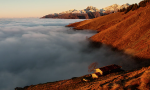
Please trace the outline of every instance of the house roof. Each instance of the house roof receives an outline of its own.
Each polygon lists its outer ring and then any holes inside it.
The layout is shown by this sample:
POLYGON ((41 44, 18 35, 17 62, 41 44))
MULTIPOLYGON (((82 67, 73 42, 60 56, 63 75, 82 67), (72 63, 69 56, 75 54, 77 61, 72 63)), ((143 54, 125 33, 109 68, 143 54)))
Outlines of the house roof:
POLYGON ((100 70, 104 72, 107 71, 118 69, 122 68, 121 67, 121 66, 115 64, 111 64, 113 65, 109 65, 104 67, 99 68, 100 70))

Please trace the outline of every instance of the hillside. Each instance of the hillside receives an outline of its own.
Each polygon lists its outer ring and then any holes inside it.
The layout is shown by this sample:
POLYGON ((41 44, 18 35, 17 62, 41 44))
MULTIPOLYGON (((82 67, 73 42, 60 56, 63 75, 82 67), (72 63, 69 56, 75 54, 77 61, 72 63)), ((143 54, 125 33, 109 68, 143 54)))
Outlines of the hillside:
MULTIPOLYGON (((109 74, 105 76, 102 76, 97 79, 93 80, 94 81, 84 82, 82 81, 83 77, 87 76, 87 75, 79 77, 76 77, 71 79, 59 81, 53 82, 49 82, 42 84, 27 86, 23 88, 25 89, 20 89, 21 90, 149 90, 150 86, 150 75, 149 77, 150 71, 150 67, 143 67, 143 68, 138 70, 132 71, 127 71, 115 73, 109 74)), ((18 89, 16 89, 16 90, 20 90, 18 89)))
POLYGON ((150 42, 150 4, 149 4, 145 7, 141 7, 133 12, 132 10, 126 14, 123 12, 119 12, 104 16, 89 20, 87 20, 68 25, 70 27, 76 27, 73 29, 84 29, 97 30, 99 33, 96 34, 89 39, 95 42, 100 42, 105 44, 110 45, 124 51, 126 53, 134 56, 137 57, 148 59, 150 58, 150 50, 149 46, 150 42))

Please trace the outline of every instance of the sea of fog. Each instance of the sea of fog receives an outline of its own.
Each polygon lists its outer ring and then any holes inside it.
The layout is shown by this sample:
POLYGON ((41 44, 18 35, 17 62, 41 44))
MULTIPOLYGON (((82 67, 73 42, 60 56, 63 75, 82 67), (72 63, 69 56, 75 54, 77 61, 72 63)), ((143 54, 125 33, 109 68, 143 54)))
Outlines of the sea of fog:
POLYGON ((32 85, 36 84, 56 81, 60 80, 69 79, 73 77, 77 77, 82 76, 86 74, 89 74, 88 69, 89 65, 94 62, 98 62, 98 66, 101 67, 106 65, 115 64, 121 65, 125 69, 132 66, 134 62, 130 57, 121 53, 112 50, 108 46, 103 45, 99 48, 95 48, 89 47, 89 42, 86 37, 90 37, 97 33, 92 31, 86 30, 74 30, 69 27, 64 26, 78 21, 82 21, 82 19, 55 19, 49 19, 27 18, 17 18, 15 19, 0 19, 0 82, 1 82, 0 86, 0 90, 12 90, 16 87, 23 87, 28 85, 32 85))

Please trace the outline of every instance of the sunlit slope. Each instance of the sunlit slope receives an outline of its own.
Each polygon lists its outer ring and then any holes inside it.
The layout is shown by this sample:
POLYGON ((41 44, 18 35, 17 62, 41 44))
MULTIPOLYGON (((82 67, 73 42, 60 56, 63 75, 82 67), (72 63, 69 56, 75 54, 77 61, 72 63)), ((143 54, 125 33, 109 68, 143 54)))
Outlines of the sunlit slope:
POLYGON ((75 29, 89 29, 101 31, 97 34, 93 36, 90 38, 92 41, 105 43, 106 44, 114 46, 112 47, 116 47, 120 50, 124 50, 125 52, 126 53, 143 58, 150 58, 150 51, 149 47, 150 43, 150 5, 145 6, 147 7, 141 7, 138 9, 134 11, 131 11, 126 14, 120 12, 100 17, 87 21, 83 21, 80 23, 74 25, 72 24, 73 27, 75 27, 75 29))
POLYGON ((123 19, 119 17, 121 17, 123 13, 114 13, 116 14, 112 14, 104 16, 103 16, 96 18, 83 21, 74 23, 67 26, 74 27, 76 27, 73 29, 86 29, 95 30, 99 30, 100 31, 108 28, 109 27, 114 25, 122 20, 123 19))

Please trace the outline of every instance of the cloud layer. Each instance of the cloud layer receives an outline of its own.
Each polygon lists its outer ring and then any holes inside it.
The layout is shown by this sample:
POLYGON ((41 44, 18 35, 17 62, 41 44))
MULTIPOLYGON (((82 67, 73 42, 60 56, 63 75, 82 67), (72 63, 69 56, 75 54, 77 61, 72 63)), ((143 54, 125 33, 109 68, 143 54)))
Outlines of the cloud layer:
POLYGON ((27 85, 43 83, 72 78, 73 77, 81 76, 88 73, 88 66, 93 62, 98 62, 99 66, 103 66, 111 64, 118 64, 124 66, 125 69, 129 69, 125 66, 131 67, 134 62, 130 57, 123 54, 112 51, 108 46, 102 45, 100 49, 95 49, 88 47, 89 43, 86 39, 86 37, 89 37, 95 34, 95 32, 89 31, 75 31, 71 29, 63 26, 81 20, 72 20, 54 19, 56 20, 50 19, 41 19, 29 18, 31 19, 25 18, 27 19, 1 19, 0 26, 0 65, 0 81, 3 82, 0 86, 0 90, 11 90, 17 87, 23 87, 27 85))

